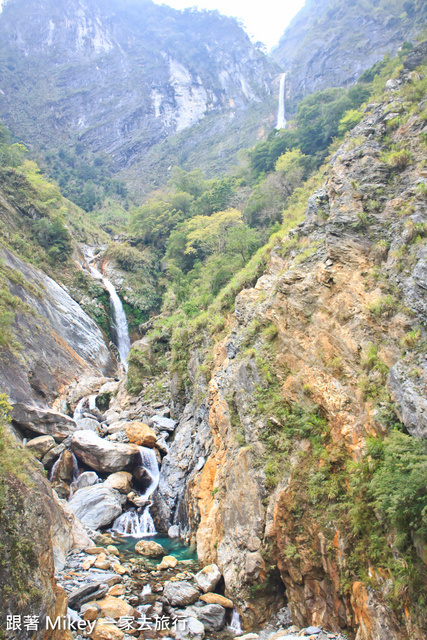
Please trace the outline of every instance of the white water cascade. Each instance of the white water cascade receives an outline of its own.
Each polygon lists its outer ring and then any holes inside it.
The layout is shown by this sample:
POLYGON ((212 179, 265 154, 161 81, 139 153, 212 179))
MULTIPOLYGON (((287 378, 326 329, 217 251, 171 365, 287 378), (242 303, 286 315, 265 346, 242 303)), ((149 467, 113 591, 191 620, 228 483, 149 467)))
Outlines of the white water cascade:
POLYGON ((279 94, 279 101, 277 119, 276 130, 285 129, 287 123, 285 115, 285 99, 286 77, 286 73, 283 73, 280 79, 279 94))
POLYGON ((241 623, 239 613, 235 610, 237 609, 233 609, 231 622, 229 628, 235 635, 240 635, 242 632, 241 623))
POLYGON ((152 448, 139 447, 141 458, 141 465, 147 472, 151 479, 150 483, 145 491, 135 502, 142 502, 140 509, 132 508, 119 516, 114 522, 111 530, 116 533, 126 536, 130 536, 138 538, 155 535, 156 531, 149 509, 151 503, 149 499, 158 486, 160 474, 156 456, 152 448))
POLYGON ((88 260, 87 265, 92 276, 96 279, 102 281, 110 296, 110 300, 113 310, 114 322, 114 326, 116 334, 117 346, 119 353, 121 362, 125 371, 128 369, 127 359, 131 346, 128 328, 128 324, 121 300, 113 284, 95 267, 90 263, 93 259, 93 254, 88 260))

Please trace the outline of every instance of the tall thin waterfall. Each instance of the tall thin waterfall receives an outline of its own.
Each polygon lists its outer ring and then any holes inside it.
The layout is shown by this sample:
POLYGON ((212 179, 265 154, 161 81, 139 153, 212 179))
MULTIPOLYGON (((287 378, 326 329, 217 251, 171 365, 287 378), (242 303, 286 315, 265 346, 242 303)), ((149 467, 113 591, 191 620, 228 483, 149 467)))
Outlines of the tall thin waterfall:
POLYGON ((133 507, 119 516, 114 522, 112 526, 112 531, 126 536, 131 536, 139 538, 156 534, 155 526, 149 510, 150 504, 149 499, 158 486, 160 473, 155 452, 151 449, 143 447, 138 447, 141 455, 141 465, 149 474, 151 481, 144 493, 140 495, 139 500, 144 503, 149 502, 137 509, 133 507))
POLYGON ((283 73, 280 79, 279 94, 279 101, 277 119, 276 129, 280 130, 285 128, 287 123, 285 115, 285 97, 286 77, 286 73, 283 73))
POLYGON ((102 281, 110 296, 110 300, 113 308, 114 324, 116 335, 117 346, 122 364, 126 372, 128 368, 127 359, 131 346, 126 316, 123 307, 122 303, 112 283, 97 269, 88 262, 88 267, 91 273, 94 278, 102 281))

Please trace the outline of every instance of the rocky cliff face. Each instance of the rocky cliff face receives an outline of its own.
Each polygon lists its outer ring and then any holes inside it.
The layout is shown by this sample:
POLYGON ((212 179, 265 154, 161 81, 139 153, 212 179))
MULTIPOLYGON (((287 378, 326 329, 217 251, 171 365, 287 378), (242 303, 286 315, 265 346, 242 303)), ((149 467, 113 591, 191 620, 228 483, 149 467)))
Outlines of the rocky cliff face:
POLYGON ((285 31, 277 47, 272 51, 272 57, 287 73, 286 91, 288 102, 288 109, 294 110, 297 102, 308 94, 331 87, 340 87, 353 84, 365 69, 380 61, 386 53, 394 56, 405 40, 413 41, 417 33, 422 30, 426 17, 426 8, 424 2, 349 2, 329 2, 329 0, 307 2, 285 31))
MULTIPOLYGON (((0 117, 22 140, 51 148, 77 141, 96 152, 101 151, 111 156, 117 167, 129 166, 146 154, 148 150, 170 136, 196 124, 210 114, 226 114, 226 121, 250 106, 263 103, 271 92, 271 82, 276 73, 271 62, 250 43, 249 39, 235 21, 213 12, 179 11, 147 1, 135 2, 131 0, 100 2, 95 0, 39 3, 32 0, 12 0, 5 5, 0 16, 1 49, 0 102, 0 117), (31 91, 31 105, 27 100, 31 91)), ((211 131, 210 138, 219 132, 211 131)))
MULTIPOLYGON (((384 559, 373 560, 369 530, 375 530, 376 517, 361 526, 367 537, 355 533, 351 506, 346 495, 353 480, 350 471, 364 457, 369 437, 386 434, 395 417, 388 392, 408 434, 425 436, 427 370, 420 326, 425 322, 426 173, 423 167, 424 101, 409 111, 408 97, 417 78, 406 71, 400 79, 389 83, 387 100, 367 108, 364 119, 350 134, 325 169, 323 183, 309 199, 304 222, 272 250, 268 269, 252 289, 245 289, 237 296, 234 316, 227 321, 231 331, 211 347, 214 363, 208 384, 198 368, 205 358, 206 344, 192 354, 187 368, 194 387, 194 401, 186 405, 171 448, 163 463, 164 476, 160 486, 159 512, 196 538, 201 563, 217 562, 224 576, 227 594, 239 603, 247 623, 264 620, 280 600, 284 586, 294 621, 300 626, 311 623, 354 631, 358 640, 382 640, 424 637, 404 597, 391 608, 390 597, 394 578, 384 559)), ((391 531, 381 539, 388 554, 402 562, 391 531)))

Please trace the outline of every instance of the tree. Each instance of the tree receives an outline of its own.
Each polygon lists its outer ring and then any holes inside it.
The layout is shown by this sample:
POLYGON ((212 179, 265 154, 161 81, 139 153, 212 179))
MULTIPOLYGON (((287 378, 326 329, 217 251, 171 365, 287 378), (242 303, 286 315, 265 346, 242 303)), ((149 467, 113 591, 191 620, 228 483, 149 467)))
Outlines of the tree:
POLYGON ((217 252, 223 253, 226 244, 227 230, 238 225, 243 224, 241 212, 235 209, 228 209, 228 210, 215 213, 210 216, 196 216, 187 222, 188 235, 185 252, 189 254, 197 253, 199 249, 204 253, 208 255, 217 252))
POLYGON ((228 232, 226 240, 226 249, 229 254, 239 254, 245 263, 248 261, 251 256, 259 247, 261 243, 260 234, 256 229, 251 229, 246 223, 232 228, 228 232))

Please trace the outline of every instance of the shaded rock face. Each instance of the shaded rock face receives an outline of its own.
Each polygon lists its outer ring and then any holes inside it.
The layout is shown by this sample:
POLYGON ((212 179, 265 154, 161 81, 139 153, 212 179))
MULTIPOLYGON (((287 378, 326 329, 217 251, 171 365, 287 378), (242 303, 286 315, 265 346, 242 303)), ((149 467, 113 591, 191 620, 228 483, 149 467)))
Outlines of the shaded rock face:
POLYGON ((123 503, 127 500, 119 492, 102 483, 80 489, 74 493, 68 505, 82 523, 91 529, 95 530, 101 527, 111 524, 115 518, 121 514, 123 503))
POLYGON ((376 11, 369 11, 363 3, 348 1, 332 3, 328 0, 313 0, 307 3, 286 29, 277 46, 272 52, 272 58, 287 72, 286 85, 287 99, 293 111, 297 101, 311 93, 331 87, 339 87, 353 84, 364 71, 382 59, 385 54, 395 55, 405 40, 413 40, 427 17, 425 3, 420 3, 409 16, 404 13, 404 2, 376 11))
POLYGON ((213 346, 214 367, 209 384, 192 373, 203 359, 207 344, 191 354, 188 368, 197 397, 205 398, 197 408, 190 402, 185 407, 163 464, 157 508, 169 522, 196 539, 201 564, 217 563, 225 581, 225 595, 234 601, 247 622, 264 620, 278 606, 285 590, 294 622, 300 626, 317 625, 333 630, 348 629, 360 640, 414 639, 424 637, 404 607, 396 615, 387 604, 387 584, 372 566, 374 587, 367 585, 354 574, 343 596, 343 580, 352 551, 350 539, 343 534, 337 521, 326 526, 300 488, 314 469, 302 466, 312 450, 310 438, 291 432, 289 449, 278 461, 275 484, 271 486, 266 434, 277 433, 277 447, 288 423, 261 407, 268 399, 269 382, 262 375, 269 362, 277 373, 277 392, 284 406, 318 407, 329 431, 327 451, 338 448, 349 461, 359 461, 366 451, 367 437, 388 432, 369 394, 379 384, 389 388, 406 429, 415 435, 425 436, 425 356, 420 328, 425 321, 424 301, 425 236, 412 243, 408 232, 414 224, 427 223, 426 199, 416 196, 419 181, 425 182, 419 133, 427 128, 417 114, 409 116, 404 126, 391 132, 393 144, 407 143, 413 160, 394 174, 382 157, 387 118, 397 99, 392 94, 382 104, 371 107, 329 163, 324 186, 308 201, 307 220, 291 233, 302 247, 314 247, 311 256, 295 261, 298 251, 289 250, 286 239, 272 250, 267 269, 253 289, 245 289, 236 297, 234 326, 228 336, 213 346), (374 344, 383 365, 382 377, 367 364, 367 355, 374 344), (253 337, 253 325, 274 329, 273 347, 260 332, 253 337), (251 585, 270 584, 269 594, 260 593, 251 598, 251 585), (408 257, 403 267, 397 264, 396 252, 403 248, 408 257), (410 196, 414 205, 404 217, 401 211, 410 196), (385 296, 390 285, 400 301, 385 296), (373 208, 367 208, 375 193, 378 200, 373 208), (374 279, 379 266, 382 280, 374 279), (267 573, 272 564, 279 573, 267 573), (362 392, 361 378, 369 391, 362 392), (360 224, 368 215, 368 226, 360 224))
MULTIPOLYGON (((18 296, 28 307, 28 312, 17 312, 12 329, 22 347, 19 351, 19 357, 10 350, 5 351, 0 361, 0 386, 10 397, 12 404, 19 403, 33 407, 45 407, 54 400, 61 388, 85 372, 99 373, 103 371, 114 371, 114 366, 100 329, 64 289, 42 272, 23 262, 9 251, 3 248, 0 252, 0 259, 18 276, 15 282, 9 282, 9 289, 12 294, 18 296), (27 282, 25 286, 19 283, 23 281, 27 282)), ((51 434, 49 431, 33 429, 38 433, 51 434)), ((41 422, 37 420, 32 423, 40 426, 41 422)), ((63 416, 62 423, 67 420, 63 416)))
MULTIPOLYGON (((45 624, 45 616, 55 617, 65 615, 67 610, 67 598, 63 589, 57 586, 54 577, 54 569, 60 570, 69 551, 74 548, 82 548, 92 544, 87 535, 76 521, 74 515, 63 509, 62 505, 54 495, 49 484, 29 462, 26 467, 25 474, 28 484, 10 474, 3 478, 2 491, 4 498, 0 520, 0 533, 2 541, 2 551, 0 555, 0 605, 2 620, 2 628, 6 623, 6 615, 35 615, 40 616, 40 631, 34 634, 34 638, 41 640, 45 624)), ((48 640, 62 640, 64 632, 45 632, 42 638, 48 640)), ((28 631, 24 630, 14 632, 15 640, 28 640, 28 631)))
POLYGON ((254 47, 247 36, 234 20, 211 13, 182 12, 147 1, 138 4, 125 0, 80 2, 76 0, 36 4, 31 0, 13 0, 4 6, 0 18, 0 43, 16 61, 20 82, 14 82, 6 69, 2 69, 1 85, 11 87, 0 95, 1 120, 24 139, 37 140, 49 146, 59 130, 66 136, 78 136, 79 140, 94 151, 101 150, 112 156, 118 165, 127 166, 161 140, 202 120, 208 112, 216 113, 245 110, 252 103, 261 102, 269 93, 274 67, 264 54, 254 47), (29 86, 33 92, 33 109, 27 120, 22 118, 22 110, 29 86), (34 91, 33 79, 36 74, 44 90, 34 91))

